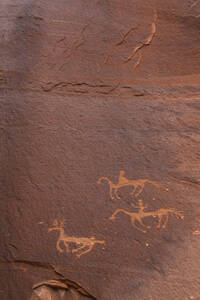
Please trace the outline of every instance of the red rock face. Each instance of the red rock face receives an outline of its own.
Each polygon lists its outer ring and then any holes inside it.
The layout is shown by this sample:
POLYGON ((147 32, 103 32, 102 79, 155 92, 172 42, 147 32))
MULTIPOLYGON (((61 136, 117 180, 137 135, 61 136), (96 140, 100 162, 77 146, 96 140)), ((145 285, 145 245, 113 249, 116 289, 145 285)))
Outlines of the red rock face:
POLYGON ((200 115, 199 92, 200 43, 199 32, 200 5, 198 1, 78 0, 74 1, 20 0, 3 0, 0 6, 1 41, 0 54, 0 126, 1 130, 0 157, 1 230, 0 299, 5 300, 65 299, 132 300, 198 299, 200 287, 199 267, 200 261, 200 224, 199 220, 200 179, 199 164, 200 154, 199 141, 200 115))

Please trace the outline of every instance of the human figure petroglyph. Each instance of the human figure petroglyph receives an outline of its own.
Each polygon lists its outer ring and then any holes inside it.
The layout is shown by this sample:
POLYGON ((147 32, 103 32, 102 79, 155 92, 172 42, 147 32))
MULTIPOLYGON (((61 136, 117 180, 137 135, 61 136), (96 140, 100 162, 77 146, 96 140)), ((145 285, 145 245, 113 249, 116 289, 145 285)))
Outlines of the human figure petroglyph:
POLYGON ((132 192, 130 193, 133 195, 135 195, 135 197, 139 196, 142 192, 144 188, 146 183, 149 183, 159 188, 162 187, 162 184, 158 183, 158 182, 147 179, 145 179, 131 180, 125 177, 125 173, 122 169, 120 172, 120 174, 118 179, 118 183, 113 183, 109 178, 105 177, 100 177, 98 181, 96 182, 99 184, 105 181, 109 184, 109 190, 110 198, 113 200, 115 200, 115 196, 119 201, 120 197, 118 194, 119 189, 122 187, 128 186, 132 186, 133 188, 132 192))
POLYGON ((60 231, 60 234, 57 241, 56 246, 57 250, 62 253, 65 251, 61 248, 61 245, 62 241, 66 249, 66 253, 70 251, 69 246, 70 243, 72 243, 78 246, 77 248, 73 249, 72 248, 72 253, 77 253, 75 254, 79 259, 80 257, 80 256, 89 252, 92 250, 95 244, 105 244, 105 241, 103 240, 97 240, 93 237, 90 238, 86 237, 80 237, 70 236, 65 233, 64 228, 64 221, 61 221, 59 225, 59 223, 56 219, 53 223, 52 227, 48 229, 48 232, 50 232, 54 230, 56 230, 60 231))
POLYGON ((183 213, 172 208, 166 209, 168 208, 163 208, 153 211, 146 211, 144 210, 148 207, 143 205, 143 202, 140 198, 139 202, 139 206, 135 206, 134 204, 131 204, 133 207, 138 209, 138 212, 134 212, 128 211, 122 208, 117 208, 110 218, 110 220, 115 220, 116 215, 120 212, 122 212, 130 216, 132 225, 138 230, 143 232, 144 233, 148 232, 145 230, 151 228, 151 226, 148 226, 143 223, 143 219, 150 216, 154 217, 158 217, 158 221, 157 228, 166 228, 166 227, 168 223, 169 213, 174 214, 176 218, 184 219, 184 217, 183 213), (141 225, 141 227, 137 226, 137 223, 141 225))

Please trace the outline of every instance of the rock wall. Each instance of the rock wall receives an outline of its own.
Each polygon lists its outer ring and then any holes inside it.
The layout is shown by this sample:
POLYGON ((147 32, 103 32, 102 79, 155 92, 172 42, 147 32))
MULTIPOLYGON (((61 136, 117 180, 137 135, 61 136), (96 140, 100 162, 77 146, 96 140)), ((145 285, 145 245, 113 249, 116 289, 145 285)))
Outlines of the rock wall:
POLYGON ((131 300, 200 299, 200 281, 199 268, 200 262, 200 170, 200 104, 199 100, 200 43, 199 34, 200 2, 193 0, 157 0, 153 1, 125 0, 61 0, 57 1, 37 0, 2 0, 0 4, 0 130, 0 170, 1 220, 0 300, 54 300, 65 299, 131 300))

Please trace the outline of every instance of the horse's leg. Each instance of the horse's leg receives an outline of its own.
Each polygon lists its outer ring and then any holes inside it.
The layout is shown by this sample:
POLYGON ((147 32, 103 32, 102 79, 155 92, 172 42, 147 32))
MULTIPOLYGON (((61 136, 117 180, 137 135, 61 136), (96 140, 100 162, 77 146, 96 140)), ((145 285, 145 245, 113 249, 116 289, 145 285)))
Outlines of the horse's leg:
POLYGON ((163 215, 158 215, 158 221, 157 228, 160 228, 161 226, 162 219, 163 215))
POLYGON ((63 253, 64 251, 60 246, 61 239, 60 241, 60 238, 57 242, 56 247, 59 252, 63 253))
POLYGON ((79 248, 79 250, 88 246, 88 247, 89 248, 84 251, 78 254, 77 253, 77 257, 81 258, 80 257, 81 255, 86 254, 86 253, 91 251, 94 245, 92 244, 90 245, 84 245, 84 247, 79 248))
POLYGON ((64 241, 63 242, 66 248, 66 251, 69 252, 70 251, 69 247, 68 242, 64 241))
POLYGON ((109 188, 110 197, 113 201, 114 199, 113 192, 113 188, 110 183, 109 188))
POLYGON ((162 228, 166 228, 166 227, 168 223, 168 219, 169 217, 167 212, 165 216, 166 217, 164 222, 162 228))
POLYGON ((118 194, 118 188, 115 188, 114 191, 114 193, 117 199, 120 200, 120 196, 118 194))
POLYGON ((78 252, 80 250, 84 248, 85 248, 85 244, 84 243, 80 243, 82 244, 78 247, 72 250, 72 253, 78 252))
POLYGON ((134 194, 136 190, 135 186, 136 185, 132 184, 133 189, 131 193, 129 194, 133 195, 134 195, 134 194))
POLYGON ((146 233, 146 230, 144 230, 137 226, 135 222, 136 222, 135 216, 134 218, 132 215, 131 220, 131 222, 133 226, 134 227, 138 230, 144 232, 142 233, 146 233))
POLYGON ((137 218, 137 220, 139 223, 140 224, 144 227, 147 228, 151 228, 151 226, 145 225, 143 222, 141 217, 139 218, 137 218))
POLYGON ((140 184, 139 186, 139 190, 138 191, 135 195, 136 197, 140 195, 142 192, 144 188, 144 184, 140 184))

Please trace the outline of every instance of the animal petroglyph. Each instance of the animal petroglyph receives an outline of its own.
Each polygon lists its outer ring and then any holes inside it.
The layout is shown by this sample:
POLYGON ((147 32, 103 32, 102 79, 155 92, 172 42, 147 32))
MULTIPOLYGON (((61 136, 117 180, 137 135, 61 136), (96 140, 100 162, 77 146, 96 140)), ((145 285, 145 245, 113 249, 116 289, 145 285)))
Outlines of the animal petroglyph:
POLYGON ((146 179, 131 180, 125 177, 125 172, 122 170, 121 169, 118 181, 116 184, 112 182, 109 178, 105 177, 101 177, 97 182, 99 184, 105 181, 109 184, 109 191, 110 197, 112 200, 118 199, 120 199, 120 196, 118 194, 118 190, 122 187, 129 186, 133 187, 133 192, 132 190, 131 194, 136 196, 136 197, 141 194, 144 188, 146 183, 149 183, 159 188, 163 185, 154 181, 146 179))
POLYGON ((130 216, 132 225, 138 230, 143 232, 145 233, 147 232, 146 228, 147 229, 151 228, 151 226, 148 226, 143 223, 143 219, 150 216, 159 218, 158 219, 157 229, 158 228, 164 228, 167 226, 168 222, 169 214, 174 214, 176 218, 178 218, 183 219, 184 217, 183 213, 172 208, 166 209, 168 208, 163 208, 153 211, 144 211, 147 207, 148 206, 144 206, 142 201, 140 198, 139 202, 139 206, 135 206, 134 204, 131 204, 133 207, 138 209, 138 212, 132 212, 121 208, 117 208, 110 218, 110 220, 115 220, 116 215, 120 212, 122 212, 130 216), (138 224, 139 225, 141 226, 139 228, 138 224))
POLYGON ((75 254, 79 259, 80 257, 80 256, 89 252, 92 250, 95 244, 105 244, 105 241, 103 240, 97 240, 93 237, 90 238, 86 237, 80 237, 70 236, 65 233, 64 228, 64 221, 60 222, 60 225, 59 223, 56 219, 53 223, 52 227, 48 229, 48 232, 50 232, 54 230, 56 230, 60 231, 60 234, 57 241, 56 246, 57 250, 62 253, 65 251, 61 248, 61 244, 62 242, 66 249, 66 253, 70 251, 69 244, 71 243, 76 245, 78 247, 74 249, 72 249, 72 253, 76 253, 75 254))

